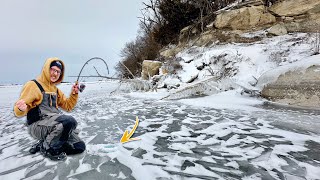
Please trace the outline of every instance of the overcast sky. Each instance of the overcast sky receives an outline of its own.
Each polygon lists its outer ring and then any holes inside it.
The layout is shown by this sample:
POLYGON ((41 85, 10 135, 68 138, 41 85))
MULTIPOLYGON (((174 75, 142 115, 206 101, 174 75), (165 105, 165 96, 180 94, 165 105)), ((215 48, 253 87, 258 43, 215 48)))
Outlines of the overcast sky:
MULTIPOLYGON (((29 80, 34 79, 41 71, 43 65, 46 58, 53 57, 58 57, 62 59, 66 66, 65 81, 74 81, 75 79, 67 76, 77 75, 85 61, 93 57, 100 57, 106 60, 109 66, 111 75, 114 73, 113 67, 120 59, 120 51, 126 43, 135 39, 138 32, 139 16, 141 16, 142 0, 54 0, 50 1, 38 0, 0 0, 0 84, 9 83, 24 83, 29 80)), ((84 73, 90 74, 94 69, 92 64, 85 68, 84 73)), ((96 66, 100 67, 102 72, 104 65, 96 61, 96 66)))

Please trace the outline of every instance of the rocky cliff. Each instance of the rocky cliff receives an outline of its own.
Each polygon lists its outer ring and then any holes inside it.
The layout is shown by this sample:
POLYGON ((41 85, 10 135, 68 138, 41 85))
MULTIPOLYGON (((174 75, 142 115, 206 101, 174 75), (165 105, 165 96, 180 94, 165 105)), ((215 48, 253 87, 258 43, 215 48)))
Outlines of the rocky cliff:
MULTIPOLYGON (((199 47, 207 47, 213 44, 246 43, 260 42, 265 37, 257 36, 245 36, 245 33, 261 31, 267 32, 268 37, 277 36, 298 32, 316 33, 320 31, 320 0, 283 0, 266 7, 262 1, 256 0, 252 0, 237 4, 216 12, 216 16, 203 32, 193 26, 186 27, 181 32, 179 39, 179 44, 171 48, 164 49, 160 54, 165 57, 173 57, 183 50, 194 46, 199 47)), ((284 73, 278 77, 278 79, 265 85, 261 92, 263 97, 275 101, 300 106, 320 107, 320 99, 319 101, 320 91, 319 66, 311 66, 301 70, 296 70, 284 73)), ((272 57, 277 61, 281 61, 280 56, 272 57)), ((289 52, 281 51, 280 54, 289 52)))
POLYGON ((201 31, 193 26, 188 26, 181 30, 178 47, 165 49, 160 54, 167 57, 173 56, 186 47, 195 45, 198 46, 205 46, 218 41, 222 43, 238 42, 242 43, 247 41, 248 43, 261 40, 261 39, 253 37, 247 38, 241 37, 241 34, 258 30, 265 29, 269 30, 271 35, 281 35, 293 32, 320 32, 320 0, 283 0, 271 5, 270 7, 266 7, 262 1, 258 0, 251 0, 220 10, 210 24, 206 28, 204 32, 201 31))

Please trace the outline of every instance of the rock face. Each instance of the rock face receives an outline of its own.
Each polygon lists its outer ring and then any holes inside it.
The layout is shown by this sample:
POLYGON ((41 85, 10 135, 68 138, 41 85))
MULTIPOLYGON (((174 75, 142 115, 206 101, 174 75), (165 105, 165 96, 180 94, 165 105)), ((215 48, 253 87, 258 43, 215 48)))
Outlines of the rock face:
POLYGON ((241 7, 237 9, 222 12, 218 14, 214 22, 214 26, 219 29, 224 29, 228 28, 234 30, 250 30, 253 28, 261 28, 265 26, 280 23, 284 23, 283 25, 288 32, 318 32, 320 28, 320 0, 282 0, 274 4, 270 7, 266 7, 262 5, 255 5, 253 4, 249 7, 241 7))
POLYGON ((266 98, 277 102, 284 103, 291 105, 307 107, 316 107, 320 108, 320 65, 313 65, 303 71, 298 70, 294 71, 290 71, 278 77, 277 81, 269 84, 263 88, 262 93, 261 91, 262 96, 266 98))
POLYGON ((320 1, 318 0, 287 0, 276 3, 268 9, 274 15, 282 17, 282 18, 285 22, 286 29, 290 32, 315 32, 319 31, 320 27, 320 1))
POLYGON ((226 28, 230 28, 234 30, 246 30, 250 29, 254 27, 261 26, 268 24, 272 24, 272 23, 276 22, 276 17, 271 14, 270 13, 265 11, 265 7, 261 5, 260 6, 244 7, 242 7, 242 8, 224 12, 218 15, 217 15, 216 19, 214 23, 215 27, 219 29, 226 28))
POLYGON ((300 17, 302 16, 298 17, 302 19, 295 18, 295 20, 291 22, 285 23, 285 26, 289 33, 290 32, 319 32, 320 26, 320 13, 318 14, 310 15, 310 16, 303 18, 300 17))
POLYGON ((184 49, 183 46, 176 46, 176 47, 168 49, 165 49, 160 52, 160 55, 166 57, 174 57, 176 54, 184 49))
POLYGON ((320 11, 320 1, 318 0, 285 0, 287 1, 282 1, 278 3, 275 4, 269 8, 270 11, 280 16, 296 16, 304 14, 312 14, 316 13, 320 11))
POLYGON ((142 66, 142 70, 141 74, 142 78, 146 80, 153 76, 157 74, 159 74, 159 69, 162 65, 162 63, 158 61, 144 60, 142 66))
POLYGON ((246 43, 262 40, 258 37, 247 38, 240 35, 247 32, 262 30, 273 26, 269 31, 269 34, 276 35, 283 35, 292 32, 319 32, 320 28, 320 0, 279 0, 277 1, 269 7, 264 6, 262 0, 248 0, 228 9, 221 11, 217 11, 216 14, 211 21, 206 27, 205 31, 202 32, 194 26, 188 26, 182 29, 180 32, 178 45, 174 47, 162 50, 159 54, 165 57, 173 57, 188 46, 209 46, 214 43, 219 42, 226 43, 231 42, 246 43))
POLYGON ((283 35, 287 34, 287 30, 286 27, 280 24, 278 24, 276 25, 271 27, 269 31, 267 32, 272 35, 278 35, 276 36, 283 35))

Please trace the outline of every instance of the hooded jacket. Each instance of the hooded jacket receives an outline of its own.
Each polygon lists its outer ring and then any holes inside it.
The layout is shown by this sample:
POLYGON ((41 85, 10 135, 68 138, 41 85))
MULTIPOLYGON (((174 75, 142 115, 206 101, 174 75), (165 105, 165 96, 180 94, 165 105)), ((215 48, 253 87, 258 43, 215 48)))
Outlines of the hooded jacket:
MULTIPOLYGON (((57 93, 57 105, 63 109, 67 111, 71 111, 75 106, 77 102, 78 98, 78 94, 73 94, 72 91, 68 99, 61 90, 56 87, 56 85, 62 82, 64 76, 65 66, 63 62, 60 59, 56 58, 50 58, 48 59, 47 59, 43 67, 41 74, 36 79, 41 85, 47 94, 48 93, 57 93), (59 78, 55 83, 51 82, 50 77, 50 65, 53 61, 57 61, 61 62, 63 70, 62 70, 59 78)), ((21 94, 19 100, 22 99, 26 102, 27 107, 27 111, 20 111, 15 105, 14 108, 14 112, 17 117, 20 117, 26 115, 30 109, 34 108, 42 102, 43 95, 38 87, 35 82, 31 81, 28 81, 24 86, 21 92, 21 94)))

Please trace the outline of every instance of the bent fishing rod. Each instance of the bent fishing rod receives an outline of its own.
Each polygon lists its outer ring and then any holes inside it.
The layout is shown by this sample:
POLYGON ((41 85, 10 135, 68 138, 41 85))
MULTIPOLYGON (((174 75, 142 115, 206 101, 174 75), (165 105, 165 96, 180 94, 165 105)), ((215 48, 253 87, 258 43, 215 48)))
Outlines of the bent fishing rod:
MULTIPOLYGON (((85 62, 80 71, 78 77, 77 75, 77 79, 75 83, 77 84, 79 83, 79 79, 82 72, 84 68, 90 61, 95 60, 100 60, 106 65, 108 73, 109 75, 109 69, 107 64, 105 60, 99 57, 94 57, 90 59, 85 62)), ((80 93, 81 91, 82 93, 85 88, 85 84, 80 84, 79 89, 80 93)))

